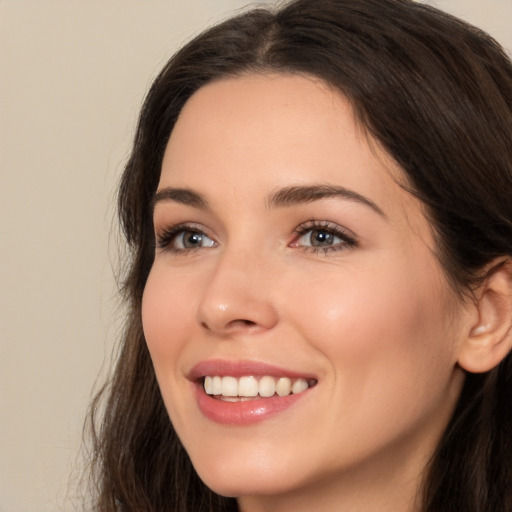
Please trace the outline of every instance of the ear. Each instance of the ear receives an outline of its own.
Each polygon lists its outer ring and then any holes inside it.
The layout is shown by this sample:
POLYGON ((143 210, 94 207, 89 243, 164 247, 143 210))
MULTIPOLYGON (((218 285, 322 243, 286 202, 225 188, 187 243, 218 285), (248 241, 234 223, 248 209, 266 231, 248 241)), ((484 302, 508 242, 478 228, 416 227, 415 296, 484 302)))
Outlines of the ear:
POLYGON ((505 358, 512 348, 512 260, 508 259, 495 262, 491 267, 491 271, 476 291, 475 311, 474 319, 469 331, 461 346, 458 362, 461 367, 469 372, 480 373, 488 371, 495 367, 505 358))

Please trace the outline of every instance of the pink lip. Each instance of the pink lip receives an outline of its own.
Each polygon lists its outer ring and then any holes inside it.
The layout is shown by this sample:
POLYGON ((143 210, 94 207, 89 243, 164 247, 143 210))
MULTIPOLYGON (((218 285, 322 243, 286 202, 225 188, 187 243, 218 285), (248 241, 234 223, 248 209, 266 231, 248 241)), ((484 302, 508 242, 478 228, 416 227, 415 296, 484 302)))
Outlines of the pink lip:
POLYGON ((313 374, 294 371, 289 370, 265 363, 247 360, 235 361, 215 359, 201 362, 193 367, 188 374, 188 378, 195 381, 207 376, 225 376, 227 375, 239 378, 243 376, 262 376, 267 375, 275 377, 301 378, 310 379, 316 378, 313 374))
POLYGON ((275 396, 268 398, 259 398, 247 401, 229 402, 214 398, 204 392, 202 378, 207 375, 214 376, 231 376, 238 377, 250 375, 257 376, 268 375, 276 377, 302 378, 309 379, 316 378, 312 375, 286 370, 272 365, 251 361, 239 361, 235 362, 222 360, 212 360, 202 362, 192 368, 188 376, 195 388, 195 395, 200 411, 210 420, 221 424, 242 426, 266 420, 288 409, 308 395, 309 391, 283 397, 275 396))

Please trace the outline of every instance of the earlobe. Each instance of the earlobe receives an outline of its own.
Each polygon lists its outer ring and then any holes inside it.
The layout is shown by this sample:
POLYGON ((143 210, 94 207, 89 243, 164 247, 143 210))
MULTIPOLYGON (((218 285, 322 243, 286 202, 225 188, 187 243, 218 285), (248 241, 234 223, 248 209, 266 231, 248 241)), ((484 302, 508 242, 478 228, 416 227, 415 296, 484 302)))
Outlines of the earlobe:
POLYGON ((488 371, 495 367, 505 358, 512 348, 512 260, 508 259, 499 261, 493 265, 493 269, 485 279, 476 292, 476 320, 470 328, 468 334, 461 347, 458 360, 459 365, 464 369, 473 373, 480 373, 488 371))

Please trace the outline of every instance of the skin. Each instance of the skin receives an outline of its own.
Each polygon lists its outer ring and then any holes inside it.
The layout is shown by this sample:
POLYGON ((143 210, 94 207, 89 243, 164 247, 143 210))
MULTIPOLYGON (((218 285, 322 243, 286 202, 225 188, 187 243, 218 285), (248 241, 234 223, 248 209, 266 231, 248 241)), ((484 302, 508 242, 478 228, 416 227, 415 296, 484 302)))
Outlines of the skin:
POLYGON ((144 295, 142 316, 145 334, 165 404, 175 428, 202 480, 219 494, 238 497, 241 511, 330 510, 397 512, 414 510, 422 473, 452 413, 465 377, 456 362, 468 327, 468 313, 452 291, 434 253, 434 240, 420 203, 397 184, 402 172, 387 154, 358 127, 347 99, 321 82, 305 75, 249 75, 215 82, 200 89, 185 106, 171 136, 164 157, 159 190, 183 187, 203 196, 208 206, 167 199, 156 202, 153 219, 157 238, 173 226, 186 222, 205 235, 203 246, 180 251, 182 238, 177 236, 165 247, 157 247, 144 295), (313 374, 318 382, 295 406, 262 422, 242 426, 224 425, 209 420, 200 412, 188 374, 198 362, 217 358, 231 361, 250 360, 271 364, 302 374, 313 374), (351 198, 327 197, 307 202, 269 205, 268 197, 284 187, 320 185, 343 187, 364 197, 375 206, 351 198), (336 238, 318 251, 311 247, 311 231, 304 234, 311 220, 347 232, 355 244, 336 238))

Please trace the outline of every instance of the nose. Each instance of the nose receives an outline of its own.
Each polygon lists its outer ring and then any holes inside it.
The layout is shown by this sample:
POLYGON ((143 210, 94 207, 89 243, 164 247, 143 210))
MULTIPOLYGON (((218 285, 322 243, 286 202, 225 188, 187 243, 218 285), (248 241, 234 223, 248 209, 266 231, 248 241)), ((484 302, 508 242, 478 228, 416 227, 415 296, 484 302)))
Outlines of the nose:
POLYGON ((272 294, 270 287, 272 280, 271 272, 264 268, 254 259, 244 254, 232 252, 221 255, 209 277, 209 281, 203 291, 197 312, 197 320, 201 327, 211 333, 223 337, 245 333, 257 334, 271 329, 278 323, 278 312, 271 298, 272 294))

